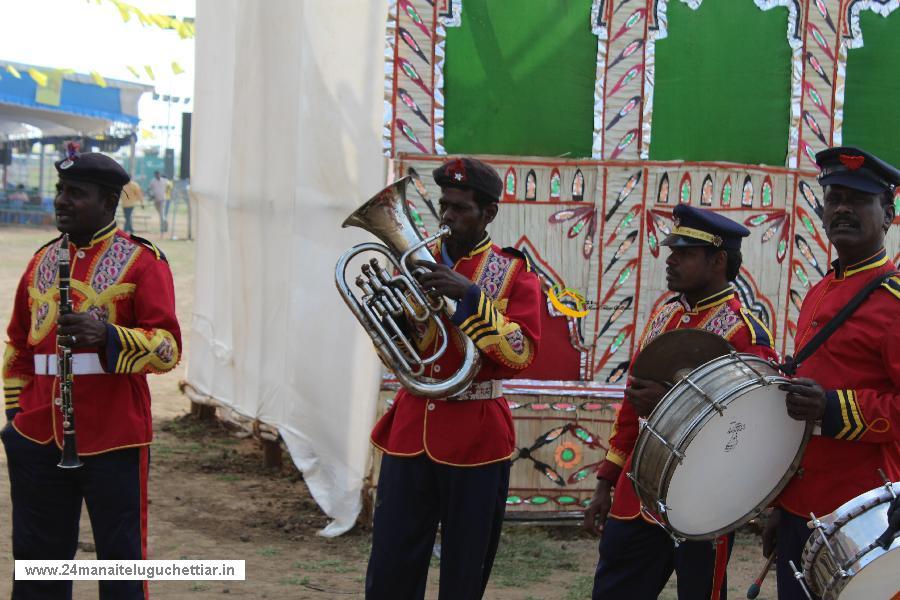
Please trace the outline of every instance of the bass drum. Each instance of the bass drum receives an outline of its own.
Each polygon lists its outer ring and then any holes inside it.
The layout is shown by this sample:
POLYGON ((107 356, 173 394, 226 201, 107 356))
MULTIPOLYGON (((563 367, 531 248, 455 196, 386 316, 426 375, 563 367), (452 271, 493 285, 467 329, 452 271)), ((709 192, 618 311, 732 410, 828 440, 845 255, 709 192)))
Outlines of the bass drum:
POLYGON ((785 406, 785 393, 778 386, 788 381, 768 362, 750 354, 731 353, 696 368, 672 387, 649 416, 636 443, 630 476, 645 510, 677 538, 698 540, 711 539, 740 527, 761 512, 781 491, 796 471, 812 429, 808 423, 788 418, 785 406))

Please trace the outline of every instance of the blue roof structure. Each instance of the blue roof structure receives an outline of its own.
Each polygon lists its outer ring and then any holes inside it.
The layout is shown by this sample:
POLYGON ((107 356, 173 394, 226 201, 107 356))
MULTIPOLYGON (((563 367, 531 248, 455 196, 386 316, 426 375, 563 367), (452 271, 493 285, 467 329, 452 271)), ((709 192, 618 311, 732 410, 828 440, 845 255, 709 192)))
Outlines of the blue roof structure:
POLYGON ((136 126, 139 121, 137 105, 142 94, 153 90, 152 86, 114 80, 106 80, 107 87, 98 86, 90 76, 78 74, 58 74, 56 70, 12 63, 22 76, 17 78, 4 71, 0 80, 0 133, 11 133, 23 123, 42 129, 46 135, 61 133, 97 133, 108 128, 112 123, 136 126), (59 93, 46 93, 27 72, 31 67, 59 78, 59 93))

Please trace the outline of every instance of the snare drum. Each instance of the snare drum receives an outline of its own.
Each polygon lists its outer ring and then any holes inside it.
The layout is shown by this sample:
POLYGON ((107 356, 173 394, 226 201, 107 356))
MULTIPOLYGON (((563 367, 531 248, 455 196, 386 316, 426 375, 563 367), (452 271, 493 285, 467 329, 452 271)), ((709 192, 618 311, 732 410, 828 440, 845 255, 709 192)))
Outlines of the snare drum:
MULTIPOLYGON (((891 599, 900 597, 900 536, 896 537, 887 551, 874 543, 888 527, 887 508, 894 497, 885 485, 864 493, 849 501, 829 515, 813 521, 816 526, 807 543, 802 556, 803 574, 812 591, 824 600, 852 600, 891 599)), ((900 495, 900 483, 892 483, 893 493, 900 495)))
POLYGON ((788 382, 770 363, 753 355, 732 353, 698 367, 671 388, 643 424, 633 455, 632 470, 629 474, 646 513, 670 531, 675 539, 708 540, 740 527, 761 512, 782 490, 796 471, 813 427, 806 422, 792 419, 786 414, 785 393, 777 386, 788 382))

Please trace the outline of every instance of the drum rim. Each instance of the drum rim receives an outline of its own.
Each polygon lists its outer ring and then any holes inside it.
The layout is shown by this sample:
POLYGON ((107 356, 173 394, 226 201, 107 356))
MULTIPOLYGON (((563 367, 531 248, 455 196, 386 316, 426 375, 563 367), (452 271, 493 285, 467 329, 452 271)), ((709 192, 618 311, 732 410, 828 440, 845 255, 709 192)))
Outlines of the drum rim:
MULTIPOLYGON (((818 519, 824 524, 823 532, 829 541, 846 525, 854 519, 863 515, 885 503, 892 501, 893 497, 884 486, 879 486, 863 493, 847 501, 832 512, 818 519), (823 520, 829 519, 830 523, 823 520)), ((816 528, 813 532, 804 547, 801 561, 804 578, 815 591, 822 587, 816 585, 812 576, 814 567, 823 551, 826 547, 820 535, 815 535, 816 528)), ((849 571, 866 557, 869 553, 879 548, 873 548, 860 555, 854 556, 845 564, 841 564, 836 557, 832 556, 839 568, 849 571)), ((821 595, 835 591, 839 592, 842 588, 831 582, 848 579, 832 576, 821 595)), ((899 538, 895 537, 890 550, 882 552, 900 551, 900 546, 895 547, 899 538)), ((900 496, 900 482, 892 482, 892 488, 900 496)), ((864 569, 867 564, 852 574, 854 575, 864 569)))
MULTIPOLYGON (((801 442, 787 470, 773 490, 748 512, 729 525, 706 534, 686 534, 673 526, 666 513, 652 512, 662 517, 664 525, 679 537, 688 540, 709 540, 736 529, 750 521, 759 514, 780 494, 797 472, 807 445, 811 437, 814 425, 807 420, 801 442)), ((703 425, 711 419, 716 408, 707 403, 692 420, 681 437, 677 442, 670 442, 676 450, 681 451, 685 449, 699 432, 703 425)), ((687 377, 695 376, 699 378, 706 375, 720 362, 734 363, 748 359, 772 367, 772 363, 755 355, 744 353, 732 353, 712 360, 697 367, 687 377)), ((765 386, 756 379, 749 379, 720 394, 716 401, 722 404, 726 409, 734 401, 745 393, 765 386)), ((657 496, 663 503, 674 472, 673 464, 676 460, 676 455, 670 451, 657 483, 657 496)), ((640 465, 647 439, 652 435, 641 430, 632 455, 631 471, 636 473, 640 465)), ((668 392, 646 420, 648 427, 657 422, 674 403, 676 395, 667 400, 668 392)), ((778 375, 763 375, 767 385, 776 385, 789 382, 785 377, 778 375)), ((647 508, 643 498, 641 485, 633 479, 632 484, 643 508, 647 508)))

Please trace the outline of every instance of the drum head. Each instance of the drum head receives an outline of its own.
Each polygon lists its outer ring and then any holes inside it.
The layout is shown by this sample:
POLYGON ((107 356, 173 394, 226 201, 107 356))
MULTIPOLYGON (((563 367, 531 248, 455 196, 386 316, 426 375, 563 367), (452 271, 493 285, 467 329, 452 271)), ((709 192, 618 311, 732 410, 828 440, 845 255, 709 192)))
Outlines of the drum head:
POLYGON ((631 368, 631 374, 636 377, 664 383, 674 384, 699 366, 730 353, 734 349, 725 339, 708 331, 697 329, 676 329, 660 335, 648 344, 638 355, 631 368))
POLYGON ((786 413, 785 393, 774 384, 762 386, 754 385, 727 402, 723 417, 715 412, 683 449, 685 460, 674 470, 666 494, 667 516, 669 523, 679 534, 696 539, 708 538, 739 525, 742 518, 763 508, 787 474, 805 441, 806 422, 791 419, 786 413))
POLYGON ((882 599, 890 600, 898 597, 900 593, 900 543, 896 539, 891 550, 871 562, 852 577, 840 593, 840 600, 861 600, 882 599))

